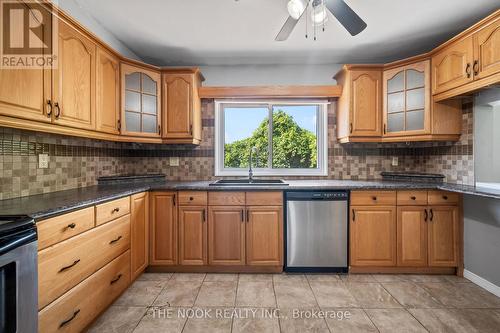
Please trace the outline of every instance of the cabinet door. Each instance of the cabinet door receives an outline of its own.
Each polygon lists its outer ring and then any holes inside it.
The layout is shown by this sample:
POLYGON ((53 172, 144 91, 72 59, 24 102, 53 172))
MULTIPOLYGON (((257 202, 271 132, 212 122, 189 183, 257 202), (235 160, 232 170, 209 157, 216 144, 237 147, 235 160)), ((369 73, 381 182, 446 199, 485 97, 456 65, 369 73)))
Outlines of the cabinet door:
POLYGON ((64 21, 59 20, 59 38, 58 45, 59 51, 57 68, 54 72, 53 83, 54 118, 56 124, 78 128, 87 129, 95 129, 95 81, 96 45, 90 40, 64 21))
POLYGON ((164 97, 163 101, 164 119, 164 138, 178 139, 189 138, 193 138, 192 108, 193 110, 193 96, 194 74, 164 74, 163 81, 163 93, 164 97))
POLYGON ((207 210, 206 206, 180 206, 179 211, 179 265, 207 265, 207 225, 206 218, 207 210))
POLYGON ((381 104, 382 75, 380 71, 354 71, 352 74, 351 88, 352 94, 351 98, 350 123, 349 131, 351 136, 381 136, 381 104))
POLYGON ((209 238, 208 244, 209 258, 208 260, 210 265, 245 265, 245 218, 244 216, 245 206, 213 206, 209 208, 208 230, 209 238))
POLYGON ((160 85, 161 77, 159 73, 139 67, 121 63, 122 104, 122 115, 121 119, 122 125, 122 133, 127 135, 149 137, 160 137, 161 130, 160 93, 160 85))
POLYGON ((458 207, 454 206, 431 206, 429 213, 430 214, 428 226, 429 230, 428 234, 429 244, 429 266, 444 266, 453 267, 457 266, 458 262, 458 207))
POLYGON ((119 134, 120 120, 120 93, 119 84, 120 80, 119 67, 119 60, 115 57, 102 49, 98 48, 97 53, 97 66, 96 95, 96 129, 103 132, 115 134, 119 134))
POLYGON ((396 266, 396 207, 383 207, 351 206, 350 229, 350 254, 351 258, 350 263, 353 266, 396 266))
POLYGON ((493 74, 500 72, 500 18, 497 18, 494 22, 482 29, 474 35, 474 53, 475 51, 474 60, 475 58, 474 67, 474 75, 477 79, 486 77, 493 74))
POLYGON ((131 196, 131 276, 132 280, 139 276, 145 269, 148 265, 149 239, 149 215, 148 192, 136 194, 131 196))
POLYGON ((397 230, 397 262, 398 266, 407 266, 418 267, 427 266, 427 226, 428 214, 427 207, 409 206, 398 207, 397 230))
POLYGON ((247 265, 269 265, 278 266, 282 265, 283 241, 283 229, 282 206, 273 207, 259 206, 251 207, 247 207, 246 222, 246 261, 247 265))
POLYGON ((383 78, 383 119, 384 125, 383 132, 384 136, 399 136, 423 134, 430 134, 430 63, 428 60, 384 71, 383 78))
POLYGON ((177 219, 176 196, 175 192, 155 192, 151 194, 151 211, 150 246, 150 263, 153 265, 175 265, 177 262, 177 219))
POLYGON ((473 62, 473 42, 472 37, 467 37, 452 43, 434 55, 431 60, 432 72, 432 93, 437 94, 465 84, 473 80, 472 70, 473 62))
MULTIPOLYGON (((50 122, 51 118, 50 114, 52 110, 49 104, 51 97, 51 76, 50 72, 51 68, 30 69, 7 69, 3 67, 0 70, 0 115, 4 115, 8 116, 33 120, 40 122, 50 122)), ((14 24, 13 29, 24 29, 23 25, 14 24)), ((37 10, 41 10, 41 6, 37 6, 37 10)), ((29 6, 26 4, 19 4, 23 6, 29 6)), ((50 21, 44 24, 51 24, 50 21)), ((21 34, 21 31, 16 34, 21 34)))

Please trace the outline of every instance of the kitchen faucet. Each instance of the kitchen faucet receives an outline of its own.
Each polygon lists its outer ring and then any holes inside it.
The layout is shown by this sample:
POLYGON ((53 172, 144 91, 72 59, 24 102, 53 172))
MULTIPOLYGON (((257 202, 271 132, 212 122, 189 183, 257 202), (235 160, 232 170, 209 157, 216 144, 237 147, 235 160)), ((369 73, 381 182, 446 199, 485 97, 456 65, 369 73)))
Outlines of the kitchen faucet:
POLYGON ((249 161, 249 178, 248 176, 250 183, 253 179, 252 160, 252 154, 253 154, 257 153, 257 149, 256 147, 252 147, 250 150, 249 161))

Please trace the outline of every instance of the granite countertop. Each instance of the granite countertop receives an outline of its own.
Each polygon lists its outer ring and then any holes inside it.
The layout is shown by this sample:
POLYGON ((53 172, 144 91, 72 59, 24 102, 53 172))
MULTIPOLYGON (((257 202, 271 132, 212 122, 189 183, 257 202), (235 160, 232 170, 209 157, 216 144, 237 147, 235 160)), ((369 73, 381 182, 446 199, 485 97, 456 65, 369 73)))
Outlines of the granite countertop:
POLYGON ((244 190, 248 191, 263 190, 325 190, 344 189, 348 190, 365 189, 433 189, 444 190, 466 194, 500 199, 500 191, 496 193, 490 193, 472 186, 441 183, 406 182, 394 181, 361 181, 339 180, 288 180, 288 186, 279 185, 265 186, 208 186, 214 181, 167 181, 153 182, 101 185, 55 192, 12 199, 0 200, 0 215, 17 215, 26 214, 37 220, 41 220, 68 212, 133 194, 150 190, 206 190, 225 191, 244 190))

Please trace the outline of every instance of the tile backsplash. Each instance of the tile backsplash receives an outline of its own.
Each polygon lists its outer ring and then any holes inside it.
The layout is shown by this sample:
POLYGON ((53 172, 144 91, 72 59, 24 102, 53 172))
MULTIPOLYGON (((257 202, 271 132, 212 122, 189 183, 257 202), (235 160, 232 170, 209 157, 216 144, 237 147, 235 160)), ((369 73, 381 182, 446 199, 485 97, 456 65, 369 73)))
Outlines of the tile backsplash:
MULTIPOLYGON (((182 145, 165 145, 118 143, 5 128, 0 127, 0 199, 5 199, 81 187, 95 185, 99 176, 129 173, 165 173, 170 180, 189 180, 214 179, 214 100, 202 100, 203 134, 202 144, 198 146, 182 145), (41 152, 49 155, 49 167, 45 169, 38 169, 38 156, 41 152), (179 166, 173 167, 169 166, 169 157, 179 157, 179 166)), ((380 171, 415 171, 445 174, 447 182, 472 185, 474 181, 472 122, 472 103, 463 104, 463 133, 459 142, 396 144, 339 144, 336 139, 335 103, 332 103, 328 114, 329 134, 329 175, 320 179, 381 179, 380 171), (391 166, 392 157, 398 157, 399 166, 391 166)))

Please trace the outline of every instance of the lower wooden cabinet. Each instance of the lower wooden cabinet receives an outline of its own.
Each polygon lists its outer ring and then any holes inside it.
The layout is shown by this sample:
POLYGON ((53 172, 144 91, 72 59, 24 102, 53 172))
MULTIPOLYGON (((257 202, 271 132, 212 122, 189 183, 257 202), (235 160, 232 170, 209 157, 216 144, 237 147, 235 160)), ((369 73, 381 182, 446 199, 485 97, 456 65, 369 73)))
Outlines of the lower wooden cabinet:
POLYGON ((207 263, 207 210, 206 206, 180 206, 178 211, 179 237, 179 265, 206 265, 207 263))
POLYGON ((282 257, 283 241, 283 210, 281 206, 251 206, 247 208, 246 215, 246 265, 268 265, 277 266, 281 265, 283 261, 282 257))
POLYGON ((88 325, 127 288, 130 282, 130 251, 127 251, 102 268, 39 312, 39 332, 83 332, 88 325))
POLYGON ((131 202, 131 223, 131 279, 134 280, 145 270, 148 265, 149 261, 149 211, 148 192, 145 192, 133 195, 130 197, 131 202))
POLYGON ((397 262, 398 266, 404 266, 423 267, 428 265, 427 234, 427 226, 428 214, 427 207, 415 206, 398 207, 397 232, 397 262))
POLYGON ((211 265, 245 265, 245 206, 209 206, 208 233, 208 242, 209 246, 208 257, 208 263, 211 265))
POLYGON ((350 229, 350 264, 353 266, 396 266, 396 208, 383 206, 382 207, 362 206, 351 206, 350 229))
POLYGON ((429 248, 429 266, 442 266, 453 267, 458 265, 459 231, 459 211, 457 206, 432 206, 429 210, 428 234, 429 248))
POLYGON ((177 264, 177 220, 176 197, 176 192, 154 192, 150 194, 151 200, 150 235, 150 265, 173 265, 177 264))

